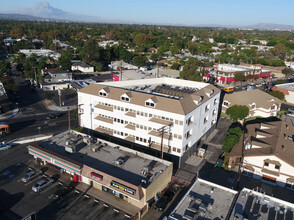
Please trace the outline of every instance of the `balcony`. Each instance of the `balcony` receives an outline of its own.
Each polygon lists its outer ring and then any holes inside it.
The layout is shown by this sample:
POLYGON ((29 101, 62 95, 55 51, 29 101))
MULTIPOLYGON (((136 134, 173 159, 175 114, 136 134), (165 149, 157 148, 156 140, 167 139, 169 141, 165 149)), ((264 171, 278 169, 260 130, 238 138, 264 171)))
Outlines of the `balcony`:
POLYGON ((97 108, 109 111, 113 112, 113 107, 112 106, 108 106, 100 104, 98 104, 93 107, 97 108))
POLYGON ((124 127, 132 130, 136 130, 136 129, 135 125, 129 124, 124 127))
MULTIPOLYGON (((150 148, 155 149, 161 151, 161 145, 157 144, 156 144, 153 143, 150 148)), ((170 152, 168 147, 163 146, 163 152, 169 153, 170 152)))
POLYGON ((132 112, 131 113, 130 111, 125 114, 127 116, 134 117, 135 118, 136 117, 136 113, 132 112))
POLYGON ((99 128, 94 129, 99 132, 108 134, 109 135, 113 136, 113 131, 98 127, 99 128))
POLYGON ((131 142, 135 142, 135 138, 130 136, 128 136, 124 139, 131 142))
POLYGON ((152 118, 148 121, 152 122, 167 126, 174 124, 170 121, 167 121, 162 119, 156 118, 152 117, 154 118, 152 118))
POLYGON ((106 118, 101 116, 98 116, 94 119, 97 120, 102 121, 108 123, 113 124, 113 119, 106 118))
MULTIPOLYGON (((161 132, 153 130, 151 130, 148 134, 153 136, 160 137, 161 139, 161 134, 162 136, 161 132)), ((172 134, 164 133, 163 138, 167 140, 171 140, 172 142, 173 136, 172 138, 172 134)))

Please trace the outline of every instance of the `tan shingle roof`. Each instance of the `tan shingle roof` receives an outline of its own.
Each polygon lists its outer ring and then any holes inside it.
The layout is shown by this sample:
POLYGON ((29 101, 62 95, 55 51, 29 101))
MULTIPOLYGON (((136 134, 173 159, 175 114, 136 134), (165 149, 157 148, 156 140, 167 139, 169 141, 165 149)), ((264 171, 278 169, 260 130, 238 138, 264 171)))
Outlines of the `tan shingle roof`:
MULTIPOLYGON (((212 85, 208 85, 204 88, 211 90, 213 88, 214 92, 210 98, 205 93, 204 89, 201 89, 191 94, 188 94, 183 98, 179 100, 166 97, 162 96, 156 96, 151 93, 146 93, 135 91, 128 91, 131 97, 130 103, 136 105, 145 106, 145 100, 152 99, 156 104, 155 109, 161 110, 178 114, 185 115, 189 113, 206 101, 220 92, 221 91, 212 85), (203 100, 197 105, 194 101, 196 96, 203 96, 203 100)), ((100 84, 91 84, 78 91, 80 93, 84 93, 92 95, 99 96, 98 92, 102 89, 108 92, 108 99, 116 100, 120 101, 120 96, 127 92, 124 88, 108 87, 104 85, 100 84)))
MULTIPOLYGON (((246 149, 244 153, 245 156, 275 156, 280 159, 293 166, 294 166, 294 143, 292 139, 294 132, 294 127, 282 121, 277 121, 273 122, 251 124, 246 126, 247 132, 244 138, 245 141, 250 134, 251 138, 248 139, 249 143, 253 143, 258 145, 258 140, 260 143, 260 148, 256 148, 246 149), (263 130, 269 133, 273 136, 259 139, 256 138, 256 130, 260 130, 261 125, 264 126, 271 127, 271 129, 263 130)), ((232 150, 229 155, 231 157, 241 157, 242 153, 242 144, 243 136, 239 139, 241 140, 232 150)))
POLYGON ((249 104, 250 105, 254 103, 256 104, 256 108, 262 107, 268 109, 275 103, 281 104, 283 102, 282 101, 258 89, 254 89, 256 90, 241 91, 230 94, 226 94, 224 98, 224 101, 228 101, 230 103, 228 107, 230 107, 234 105, 245 105, 250 108, 249 104), (273 100, 273 102, 270 101, 273 100))

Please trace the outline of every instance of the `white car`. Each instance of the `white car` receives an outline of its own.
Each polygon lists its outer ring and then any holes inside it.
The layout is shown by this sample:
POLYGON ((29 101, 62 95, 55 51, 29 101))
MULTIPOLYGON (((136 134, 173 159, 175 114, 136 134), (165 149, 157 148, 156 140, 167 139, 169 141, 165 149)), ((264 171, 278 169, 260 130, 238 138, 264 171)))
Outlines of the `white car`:
POLYGON ((292 113, 293 111, 294 113, 294 108, 292 107, 293 108, 288 108, 287 110, 292 113))
POLYGON ((12 143, 10 143, 2 142, 0 145, 0 152, 1 150, 5 150, 9 149, 13 146, 12 143))
POLYGON ((294 112, 289 112, 291 113, 286 113, 286 116, 294 117, 294 112))
POLYGON ((52 178, 48 177, 46 178, 41 180, 36 183, 32 188, 32 189, 34 192, 38 192, 44 189, 53 183, 55 181, 52 178))

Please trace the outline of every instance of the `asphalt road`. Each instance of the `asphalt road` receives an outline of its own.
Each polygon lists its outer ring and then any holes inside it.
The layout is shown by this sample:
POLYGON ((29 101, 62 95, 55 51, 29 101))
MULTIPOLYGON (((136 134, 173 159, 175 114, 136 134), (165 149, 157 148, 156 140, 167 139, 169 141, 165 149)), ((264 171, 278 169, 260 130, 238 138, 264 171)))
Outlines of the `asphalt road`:
MULTIPOLYGON (((40 91, 32 92, 30 86, 23 77, 21 73, 16 70, 14 66, 12 66, 12 72, 11 76, 17 85, 18 85, 19 89, 15 95, 16 99, 18 96, 18 106, 20 110, 16 115, 8 119, 3 121, 7 122, 10 126, 11 133, 4 136, 0 137, 0 141, 11 140, 17 138, 35 135, 40 134, 54 134, 59 133, 68 129, 68 116, 67 112, 62 113, 61 117, 54 119, 45 119, 51 113, 53 113, 53 111, 48 110, 42 102, 43 98, 40 91)), ((70 119, 71 128, 76 127, 78 124, 77 120, 70 119)))

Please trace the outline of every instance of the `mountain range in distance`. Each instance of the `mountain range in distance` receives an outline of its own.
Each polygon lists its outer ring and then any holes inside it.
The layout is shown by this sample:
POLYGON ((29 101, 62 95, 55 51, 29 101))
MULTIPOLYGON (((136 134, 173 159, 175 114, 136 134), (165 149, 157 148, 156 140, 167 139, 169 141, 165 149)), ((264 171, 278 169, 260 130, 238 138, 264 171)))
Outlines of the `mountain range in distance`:
MULTIPOLYGON (((47 21, 51 21, 58 22, 56 21, 69 22, 87 22, 121 24, 143 24, 138 22, 130 21, 113 19, 113 20, 108 19, 104 19, 98 16, 92 16, 67 12, 57 8, 52 7, 48 2, 37 2, 33 7, 23 8, 18 9, 10 12, 0 13, 0 19, 21 20, 47 21)), ((260 23, 256 24, 243 26, 230 25, 210 24, 203 24, 193 25, 196 27, 211 27, 234 28, 250 29, 269 30, 294 30, 294 26, 290 25, 277 24, 267 23, 260 23)), ((184 24, 167 24, 158 22, 157 24, 151 23, 142 23, 148 25, 157 25, 180 26, 188 26, 184 24)))

